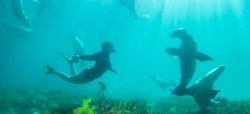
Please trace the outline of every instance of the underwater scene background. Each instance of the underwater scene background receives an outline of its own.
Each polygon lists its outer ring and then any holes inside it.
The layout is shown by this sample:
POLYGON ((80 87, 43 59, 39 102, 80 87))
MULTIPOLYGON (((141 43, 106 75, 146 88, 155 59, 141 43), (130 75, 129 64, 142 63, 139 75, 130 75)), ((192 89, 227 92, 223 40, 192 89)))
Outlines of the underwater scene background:
MULTIPOLYGON (((180 41, 169 38, 169 34, 178 28, 184 28, 192 35, 198 46, 198 50, 205 53, 214 58, 213 61, 202 63, 198 61, 196 70, 190 85, 194 84, 199 79, 216 66, 225 65, 225 70, 218 80, 214 83, 214 88, 220 91, 219 96, 228 102, 214 107, 212 113, 224 114, 226 110, 230 114, 250 114, 250 102, 247 101, 250 97, 249 85, 250 79, 250 38, 250 0, 244 0, 129 0, 0 0, 0 86, 1 90, 0 99, 0 114, 60 113, 105 114, 177 114, 192 113, 199 110, 193 99, 185 96, 181 97, 175 96, 171 92, 175 87, 170 87, 163 89, 151 80, 150 76, 157 76, 164 80, 179 82, 180 76, 179 60, 166 54, 165 49, 168 47, 179 47, 180 41), (112 66, 119 72, 115 74, 107 72, 99 78, 86 84, 72 84, 52 75, 48 75, 44 73, 43 68, 46 64, 51 64, 58 70, 70 73, 68 63, 57 53, 59 52, 71 56, 73 55, 72 48, 72 34, 76 35, 83 43, 84 50, 87 55, 101 50, 100 44, 106 41, 112 42, 116 50, 111 56, 111 60, 112 66), (100 100, 97 95, 100 89, 98 82, 102 82, 106 84, 105 97, 100 100), (22 4, 22 7, 12 7, 15 2, 22 4), (130 8, 135 8, 137 17, 132 14, 130 8), (26 22, 21 19, 27 19, 29 23, 28 27, 26 22), (18 14, 18 9, 22 9, 21 13, 22 15, 18 14), (134 6, 130 5, 134 2, 134 6)), ((92 66, 94 62, 84 62, 84 68, 78 68, 79 71, 92 66)))

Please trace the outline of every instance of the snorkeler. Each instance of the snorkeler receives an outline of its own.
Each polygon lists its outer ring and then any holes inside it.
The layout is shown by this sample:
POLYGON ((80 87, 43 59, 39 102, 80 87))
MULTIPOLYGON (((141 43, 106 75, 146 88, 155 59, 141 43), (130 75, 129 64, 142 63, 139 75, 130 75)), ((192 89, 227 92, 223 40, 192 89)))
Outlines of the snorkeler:
POLYGON ((175 94, 178 95, 182 95, 187 86, 191 80, 194 74, 196 67, 196 60, 203 61, 201 62, 206 61, 213 60, 213 58, 203 53, 197 51, 197 45, 196 43, 190 34, 183 28, 179 28, 169 35, 170 38, 180 38, 182 42, 180 48, 167 48, 166 51, 169 55, 175 56, 179 57, 180 61, 181 75, 181 79, 179 84, 176 88, 176 89, 172 91, 174 95, 175 94))
POLYGON ((55 75, 69 82, 77 84, 82 84, 90 82, 100 77, 101 76, 108 70, 112 72, 117 73, 117 71, 112 68, 110 60, 110 54, 114 52, 115 52, 115 50, 111 42, 105 42, 101 44, 102 48, 102 50, 92 55, 76 55, 70 58, 65 56, 63 57, 68 61, 71 71, 71 75, 66 74, 62 72, 57 71, 50 65, 45 66, 44 69, 44 70, 46 73, 55 75), (89 68, 87 68, 81 72, 77 74, 73 64, 74 62, 78 62, 80 60, 95 61, 95 65, 93 67, 89 68))

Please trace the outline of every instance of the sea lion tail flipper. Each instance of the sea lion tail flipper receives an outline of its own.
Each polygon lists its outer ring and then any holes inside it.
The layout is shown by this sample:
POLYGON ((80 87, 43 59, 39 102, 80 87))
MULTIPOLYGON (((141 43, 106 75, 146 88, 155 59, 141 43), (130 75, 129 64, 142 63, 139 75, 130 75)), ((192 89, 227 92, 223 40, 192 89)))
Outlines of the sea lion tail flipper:
MULTIPOLYGON (((212 101, 218 93, 220 91, 214 90, 205 90, 207 91, 200 93, 201 92, 192 91, 194 92, 190 95, 193 97, 200 108, 202 110, 203 110, 211 106, 212 106, 213 102, 212 101)), ((201 114, 203 114, 202 112, 201 114)))
POLYGON ((197 60, 198 58, 198 60, 203 62, 206 61, 213 60, 213 58, 201 52, 197 52, 195 56, 197 60))
POLYGON ((174 56, 178 56, 180 53, 179 49, 175 48, 167 48, 165 51, 170 55, 174 56))
POLYGON ((201 93, 199 90, 195 89, 194 90, 192 89, 185 95, 189 95, 193 96, 193 97, 198 105, 199 105, 200 108, 203 108, 211 105, 212 101, 211 103, 212 98, 213 100, 219 92, 218 90, 207 90, 201 93))

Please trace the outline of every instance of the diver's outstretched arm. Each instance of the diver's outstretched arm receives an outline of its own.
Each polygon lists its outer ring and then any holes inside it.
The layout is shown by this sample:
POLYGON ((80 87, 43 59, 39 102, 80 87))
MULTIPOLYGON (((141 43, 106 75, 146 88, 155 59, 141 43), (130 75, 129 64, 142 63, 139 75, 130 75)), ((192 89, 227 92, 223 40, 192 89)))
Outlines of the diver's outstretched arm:
POLYGON ((77 55, 72 57, 74 61, 75 60, 79 59, 84 60, 92 61, 96 60, 97 56, 98 55, 95 54, 91 55, 86 55, 80 56, 82 55, 77 55))

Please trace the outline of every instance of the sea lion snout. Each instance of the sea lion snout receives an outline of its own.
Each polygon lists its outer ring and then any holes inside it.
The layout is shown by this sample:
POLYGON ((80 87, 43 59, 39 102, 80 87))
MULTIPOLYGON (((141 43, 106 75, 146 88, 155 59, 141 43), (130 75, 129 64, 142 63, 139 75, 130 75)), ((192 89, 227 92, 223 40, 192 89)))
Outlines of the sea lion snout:
POLYGON ((181 38, 182 38, 182 37, 187 35, 187 31, 183 28, 180 28, 171 33, 169 35, 170 38, 178 38, 176 37, 181 38))
POLYGON ((219 65, 217 69, 219 70, 217 71, 223 72, 225 70, 225 66, 221 65, 220 66, 219 65))

